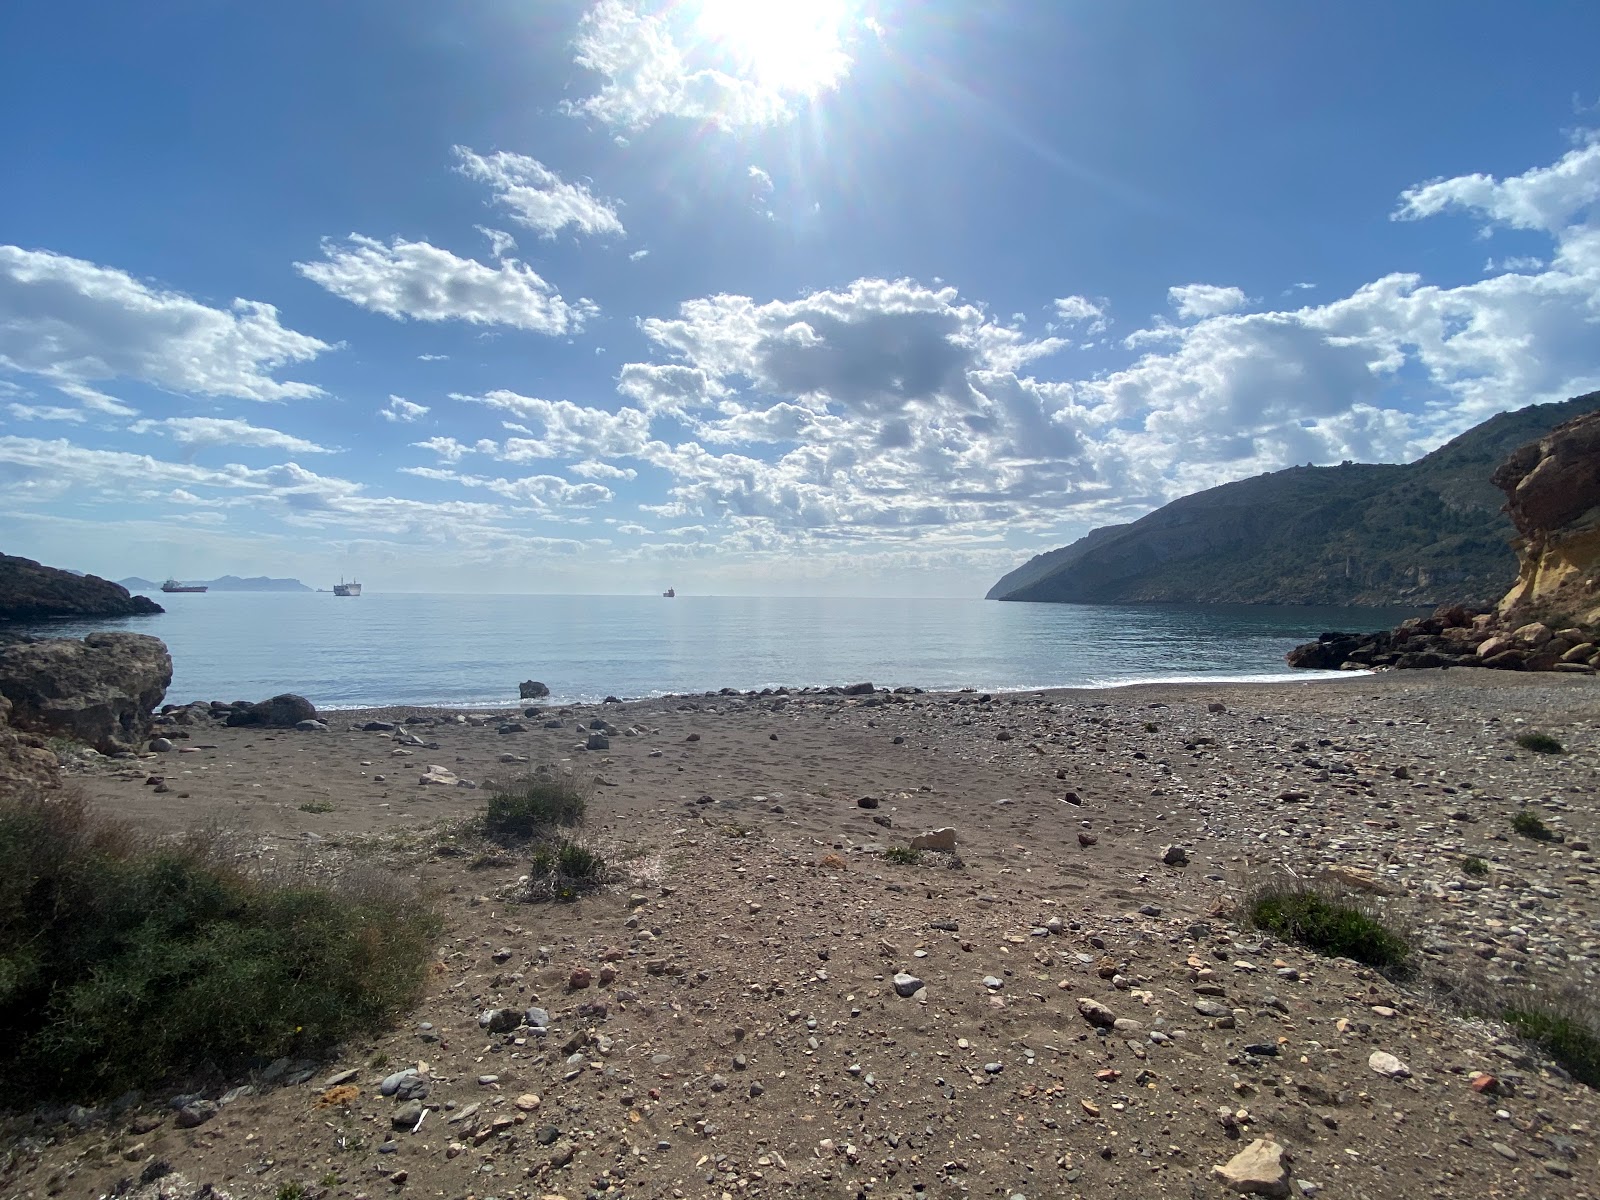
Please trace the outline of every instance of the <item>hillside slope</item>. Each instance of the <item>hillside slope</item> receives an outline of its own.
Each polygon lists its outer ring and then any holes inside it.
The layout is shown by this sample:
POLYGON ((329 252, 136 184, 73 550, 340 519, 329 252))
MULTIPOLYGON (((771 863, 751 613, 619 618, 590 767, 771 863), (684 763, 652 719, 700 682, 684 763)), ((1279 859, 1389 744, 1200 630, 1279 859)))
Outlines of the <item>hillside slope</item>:
POLYGON ((83 575, 42 565, 32 559, 0 554, 0 620, 31 621, 62 617, 114 617, 160 613, 165 610, 146 597, 130 595, 126 588, 93 575, 83 575))
POLYGON ((1130 524, 1105 527, 1068 546, 1037 556, 1001 579, 987 594, 988 599, 1080 603, 1258 603, 1351 605, 1485 603, 1497 598, 1518 567, 1509 543, 1516 531, 1501 510, 1504 498, 1490 480, 1494 470, 1512 451, 1572 418, 1600 409, 1599 392, 1559 403, 1533 406, 1493 417, 1412 464, 1296 467, 1220 486, 1179 499, 1130 524))

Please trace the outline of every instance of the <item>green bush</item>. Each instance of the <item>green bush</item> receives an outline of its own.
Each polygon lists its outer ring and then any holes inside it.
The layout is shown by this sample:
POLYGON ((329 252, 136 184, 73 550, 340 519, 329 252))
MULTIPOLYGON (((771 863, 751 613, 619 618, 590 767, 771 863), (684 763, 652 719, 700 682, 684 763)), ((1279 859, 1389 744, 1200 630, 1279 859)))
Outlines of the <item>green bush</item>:
POLYGON ((1552 736, 1541 732, 1531 732, 1520 735, 1515 739, 1518 746, 1531 752, 1545 754, 1565 754, 1565 747, 1559 740, 1552 736))
POLYGON ((1482 858, 1475 856, 1468 856, 1460 863, 1463 873, 1476 877, 1486 877, 1490 872, 1489 866, 1482 858))
POLYGON ((1553 836, 1550 830, 1536 814, 1529 810, 1524 809, 1516 813, 1511 820, 1511 826, 1516 833, 1534 840, 1545 841, 1551 840, 1553 836))
POLYGON ((890 847, 884 851, 884 858, 889 862, 905 866, 918 866, 922 860, 922 851, 907 847, 890 847))
POLYGON ((611 869, 603 856, 584 842, 573 837, 550 837, 536 844, 532 852, 529 871, 528 896, 529 900, 551 900, 570 901, 607 883, 611 877, 611 869))
POLYGON ((250 1059, 315 1052, 355 1033, 377 1030, 417 999, 437 922, 426 906, 385 878, 346 876, 328 885, 294 874, 272 882, 245 873, 223 856, 214 841, 153 842, 90 814, 80 798, 26 795, 0 800, 0 1029, 0 1073, 13 1082, 6 1100, 23 1103, 46 1097, 89 1099, 156 1082, 205 1065, 228 1068, 250 1059))
POLYGON ((1575 1079, 1591 1087, 1600 1088, 1600 1036, 1591 1017, 1587 1020, 1577 1005, 1548 1001, 1535 997, 1520 997, 1501 1013, 1502 1019, 1521 1035, 1539 1047, 1575 1079))
POLYGON ((587 794, 576 782, 563 776, 545 776, 536 774, 510 788, 498 790, 489 797, 483 823, 483 834, 490 840, 507 847, 520 846, 542 836, 552 829, 582 825, 587 809, 587 794))
POLYGON ((1321 954, 1353 959, 1391 976, 1406 976, 1412 971, 1411 952, 1406 939, 1354 904, 1326 895, 1311 886, 1299 883, 1291 885, 1274 884, 1261 888, 1251 898, 1248 912, 1257 927, 1321 954))

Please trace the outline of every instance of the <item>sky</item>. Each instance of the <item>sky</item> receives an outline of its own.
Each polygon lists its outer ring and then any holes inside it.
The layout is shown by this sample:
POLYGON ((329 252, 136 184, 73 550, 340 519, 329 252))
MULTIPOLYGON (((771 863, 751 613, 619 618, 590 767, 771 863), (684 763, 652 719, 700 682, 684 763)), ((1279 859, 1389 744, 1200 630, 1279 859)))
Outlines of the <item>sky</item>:
POLYGON ((1026 558, 1199 489, 1295 464, 1409 461, 1495 413, 1600 387, 1600 4, 1546 0, 1536 5, 1028 0, 486 0, 448 6, 421 0, 142 0, 138 5, 55 1, 0 9, 0 551, 111 577, 296 576, 317 587, 354 576, 371 591, 977 596, 1026 558))

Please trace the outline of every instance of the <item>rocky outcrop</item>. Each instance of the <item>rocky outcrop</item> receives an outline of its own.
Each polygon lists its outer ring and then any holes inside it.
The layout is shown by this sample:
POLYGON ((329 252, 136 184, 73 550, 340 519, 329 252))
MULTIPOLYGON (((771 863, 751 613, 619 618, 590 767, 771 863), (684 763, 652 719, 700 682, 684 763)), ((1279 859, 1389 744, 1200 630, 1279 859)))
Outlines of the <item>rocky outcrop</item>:
POLYGON ((43 565, 30 559, 0 554, 0 620, 31 621, 62 617, 117 617, 163 613, 163 607, 144 596, 133 596, 121 585, 90 575, 79 575, 43 565))
POLYGON ((251 705, 233 708, 227 715, 225 723, 231 727, 256 725, 283 728, 293 728, 303 721, 315 721, 318 717, 316 708, 309 700, 296 694, 284 693, 251 705))
POLYGON ((0 693, 10 702, 12 726, 35 734, 68 737, 107 754, 142 749, 149 735, 153 711, 161 702, 172 679, 172 660, 162 640, 142 634, 94 633, 83 639, 48 639, 17 642, 0 650, 0 693))
POLYGON ((519 683, 519 698, 524 699, 542 699, 550 696, 550 690, 547 685, 538 681, 529 680, 519 683))
POLYGON ((1518 531, 1519 576, 1499 606, 1507 621, 1540 621, 1547 624, 1600 624, 1600 412, 1565 423, 1538 441, 1518 449, 1495 473, 1492 481, 1507 494, 1506 510, 1518 531))
POLYGON ((54 753, 42 745, 42 740, 36 735, 18 731, 10 726, 11 703, 0 694, 0 795, 9 795, 18 790, 52 786, 57 778, 58 761, 54 753))
POLYGON ((1394 630, 1370 634, 1325 633, 1315 642, 1297 647, 1286 656, 1290 666, 1326 669, 1385 667, 1407 668, 1463 666, 1589 674, 1600 668, 1600 412, 1562 424, 1537 441, 1519 448, 1492 474, 1493 483, 1507 495, 1506 510, 1520 535, 1514 543, 1520 563, 1517 581, 1495 610, 1479 611, 1461 606, 1444 606, 1429 617, 1410 619, 1394 630))

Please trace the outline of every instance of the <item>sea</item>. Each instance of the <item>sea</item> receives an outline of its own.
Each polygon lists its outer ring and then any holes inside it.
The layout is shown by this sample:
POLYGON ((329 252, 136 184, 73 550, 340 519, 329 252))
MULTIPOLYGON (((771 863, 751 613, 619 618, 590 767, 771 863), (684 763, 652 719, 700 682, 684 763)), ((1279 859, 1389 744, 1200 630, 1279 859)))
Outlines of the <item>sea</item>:
POLYGON ((1107 687, 1146 682, 1312 679, 1323 673, 1288 670, 1284 652, 1326 630, 1379 630, 1421 610, 1219 605, 1105 606, 990 602, 976 599, 898 599, 431 594, 370 592, 350 599, 323 593, 214 592, 155 596, 165 614, 116 620, 56 621, 15 631, 52 636, 79 636, 101 628, 153 634, 167 643, 175 664, 168 702, 254 700, 282 692, 299 693, 323 709, 388 706, 495 707, 517 704, 520 680, 547 684, 554 704, 716 691, 856 683, 1001 692, 1056 687, 1107 687))

